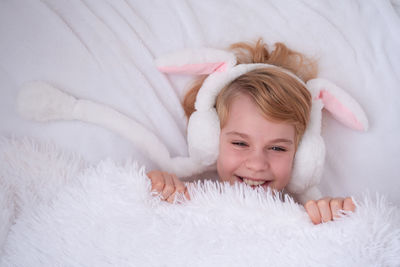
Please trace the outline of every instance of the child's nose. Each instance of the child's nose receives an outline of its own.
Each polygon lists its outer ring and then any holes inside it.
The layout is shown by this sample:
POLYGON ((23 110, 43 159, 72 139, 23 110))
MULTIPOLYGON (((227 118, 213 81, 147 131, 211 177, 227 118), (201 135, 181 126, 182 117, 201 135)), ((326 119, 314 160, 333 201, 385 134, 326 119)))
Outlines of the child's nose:
POLYGON ((254 171, 261 171, 265 170, 269 167, 269 163, 267 159, 267 157, 263 152, 259 152, 255 151, 247 158, 245 166, 249 169, 253 170, 254 171))

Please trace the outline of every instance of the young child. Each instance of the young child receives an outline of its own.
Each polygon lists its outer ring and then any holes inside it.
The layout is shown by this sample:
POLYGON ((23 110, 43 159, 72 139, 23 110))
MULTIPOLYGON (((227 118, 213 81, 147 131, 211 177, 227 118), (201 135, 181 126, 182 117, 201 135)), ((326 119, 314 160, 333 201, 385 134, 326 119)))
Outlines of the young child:
MULTIPOLYGON (((278 191, 283 190, 290 181, 292 172, 295 153, 309 121, 311 106, 311 95, 304 85, 280 69, 262 68, 248 72, 240 76, 220 91, 215 105, 220 122, 219 153, 217 161, 217 170, 220 181, 232 183, 244 183, 253 187, 261 186, 271 188, 278 191)), ((315 64, 300 54, 289 49, 282 43, 275 44, 275 49, 270 53, 260 39, 255 45, 244 43, 238 43, 231 46, 238 58, 238 64, 245 63, 265 63, 281 67, 293 73, 305 82, 316 75, 315 64)), ((304 206, 313 223, 317 224, 333 220, 338 214, 338 210, 355 211, 355 205, 350 198, 326 198, 308 201, 304 206)), ((176 175, 155 170, 147 173, 152 183, 152 190, 160 193, 164 200, 172 203, 176 193, 184 193, 187 199, 191 199, 184 185, 176 175)), ((198 92, 205 78, 198 81, 186 95, 183 104, 187 118, 194 110, 194 103, 198 92)))

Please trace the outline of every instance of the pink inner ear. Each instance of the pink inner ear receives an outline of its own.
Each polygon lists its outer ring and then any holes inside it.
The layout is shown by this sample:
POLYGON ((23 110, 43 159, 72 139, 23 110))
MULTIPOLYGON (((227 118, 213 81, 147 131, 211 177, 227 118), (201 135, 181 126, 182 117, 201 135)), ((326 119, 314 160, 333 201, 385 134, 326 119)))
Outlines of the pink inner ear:
POLYGON ((159 71, 166 73, 181 74, 199 75, 210 74, 216 72, 222 72, 226 70, 226 63, 224 62, 214 62, 216 63, 211 63, 191 64, 187 64, 180 66, 164 66, 158 67, 159 71))
POLYGON ((322 100, 324 104, 324 108, 328 110, 335 118, 336 119, 348 127, 353 129, 360 130, 360 131, 364 130, 364 126, 362 124, 357 118, 354 113, 341 103, 336 97, 326 90, 322 90, 317 98, 322 100))

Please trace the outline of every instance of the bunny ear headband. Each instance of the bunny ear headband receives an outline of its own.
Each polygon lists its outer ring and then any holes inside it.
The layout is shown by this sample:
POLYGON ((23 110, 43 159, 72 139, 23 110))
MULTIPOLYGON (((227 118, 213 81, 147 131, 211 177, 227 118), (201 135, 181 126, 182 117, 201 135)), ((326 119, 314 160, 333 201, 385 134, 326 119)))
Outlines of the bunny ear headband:
POLYGON ((170 54, 156 60, 156 65, 161 72, 168 73, 199 75, 208 75, 198 93, 195 104, 195 111, 189 119, 187 134, 188 156, 171 158, 168 149, 154 134, 146 129, 140 124, 120 113, 104 105, 87 100, 77 99, 43 82, 28 83, 18 96, 18 110, 24 117, 40 121, 59 120, 79 120, 97 124, 117 132, 132 141, 134 145, 160 166, 163 171, 175 173, 179 177, 185 177, 215 169, 216 162, 218 155, 220 126, 218 116, 214 106, 220 90, 244 73, 261 68, 273 68, 285 72, 300 82, 312 93, 312 104, 310 122, 300 142, 296 153, 292 178, 287 187, 288 191, 298 196, 300 201, 304 202, 312 198, 319 198, 320 194, 316 186, 321 178, 325 155, 325 148, 321 133, 321 126, 322 108, 328 110, 336 119, 352 129, 361 130, 368 130, 368 121, 362 109, 356 101, 344 91, 327 80, 321 79, 313 79, 305 83, 294 74, 277 66, 266 64, 242 64, 236 65, 236 55, 228 51, 213 49, 199 49, 197 50, 186 50, 178 53, 170 54))

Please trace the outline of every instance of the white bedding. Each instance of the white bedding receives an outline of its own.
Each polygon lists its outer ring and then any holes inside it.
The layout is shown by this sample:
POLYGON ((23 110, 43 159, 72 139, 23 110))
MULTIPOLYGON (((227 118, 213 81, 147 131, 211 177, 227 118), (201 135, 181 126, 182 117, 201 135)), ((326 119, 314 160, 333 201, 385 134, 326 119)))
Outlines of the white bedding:
MULTIPOLYGON (((380 0, 336 1, 291 0, 217 1, 183 1, 76 0, 0 1, 0 135, 21 137, 26 136, 43 141, 50 141, 68 151, 79 153, 91 165, 109 157, 116 164, 130 158, 149 169, 157 167, 126 140, 107 130, 80 122, 58 122, 42 124, 21 119, 15 110, 15 101, 22 84, 34 80, 46 81, 77 97, 85 98, 109 105, 138 121, 154 132, 167 146, 173 155, 186 155, 185 131, 186 123, 180 101, 192 77, 163 75, 156 70, 153 62, 156 57, 177 49, 205 46, 224 48, 235 41, 251 41, 261 37, 268 43, 283 42, 292 48, 319 59, 321 77, 329 79, 349 92, 361 105, 369 118, 370 130, 365 133, 354 132, 340 125, 327 114, 323 121, 323 134, 328 148, 324 174, 320 187, 323 195, 360 197, 364 191, 377 192, 396 205, 400 206, 398 165, 400 161, 400 106, 397 101, 400 97, 400 34, 399 1, 380 0)), ((9 181, 11 176, 1 176, 1 186, 9 181)), ((0 218, 8 217, 3 209, 0 218)), ((7 224, 0 224, 7 229, 7 224)))
POLYGON ((270 192, 256 191, 247 186, 218 185, 213 182, 188 186, 192 200, 173 205, 162 201, 150 194, 150 180, 144 176, 145 171, 132 162, 117 164, 111 160, 101 162, 91 167, 80 157, 63 153, 53 145, 42 145, 26 140, 12 141, 0 139, 0 175, 12 178, 2 183, 0 201, 6 227, 0 227, 0 243, 4 246, 0 266, 211 266, 398 266, 400 262, 400 209, 391 205, 382 197, 366 196, 362 199, 356 199, 357 207, 355 213, 346 215, 339 220, 316 226, 312 224, 303 207, 288 199, 282 201, 273 197, 270 192))
POLYGON ((363 134, 346 129, 326 115, 323 132, 327 145, 327 160, 321 190, 325 195, 352 195, 368 189, 385 194, 392 202, 400 204, 397 166, 400 159, 400 144, 398 137, 400 130, 400 106, 395 103, 400 97, 398 88, 400 73, 400 22, 398 14, 398 1, 288 1, 185 1, 96 1, 92 0, 50 1, 15 1, 0 1, 0 134, 7 136, 29 136, 52 141, 72 151, 80 152, 87 160, 94 162, 109 157, 119 161, 131 156, 150 168, 157 168, 127 141, 113 133, 95 126, 77 122, 65 122, 42 124, 22 120, 15 111, 15 101, 17 93, 23 83, 34 80, 47 81, 73 95, 107 104, 137 120, 157 134, 174 155, 186 155, 185 131, 186 121, 179 103, 190 77, 176 76, 167 77, 157 71, 153 63, 155 57, 180 48, 207 46, 223 48, 236 41, 251 41, 261 36, 270 44, 279 41, 320 60, 320 77, 328 78, 348 91, 364 108, 370 121, 370 131, 363 134))
POLYGON ((397 193, 400 185, 396 168, 400 159, 400 143, 397 137, 400 132, 400 107, 395 103, 400 97, 398 88, 400 73, 400 20, 395 8, 399 3, 388 1, 253 1, 244 3, 239 1, 109 1, 0 1, 0 86, 1 94, 0 133, 7 136, 33 136, 43 140, 52 140, 70 150, 79 152, 91 163, 109 157, 118 161, 132 156, 150 168, 156 167, 139 153, 129 142, 115 134, 95 126, 76 122, 62 122, 43 125, 22 120, 15 112, 15 97, 22 83, 34 80, 45 80, 78 97, 86 98, 110 105, 142 123, 160 137, 174 155, 186 155, 185 130, 186 122, 179 103, 189 77, 173 76, 167 77, 157 71, 153 63, 154 58, 167 52, 187 47, 209 46, 223 48, 233 42, 254 40, 260 36, 270 44, 281 40, 293 48, 318 58, 320 63, 320 76, 331 80, 351 93, 364 108, 369 118, 371 127, 368 133, 362 134, 346 129, 327 116, 324 123, 324 134, 327 145, 327 161, 321 191, 328 195, 346 195, 355 194, 367 188, 386 194, 392 202, 400 204, 400 197, 397 193))

